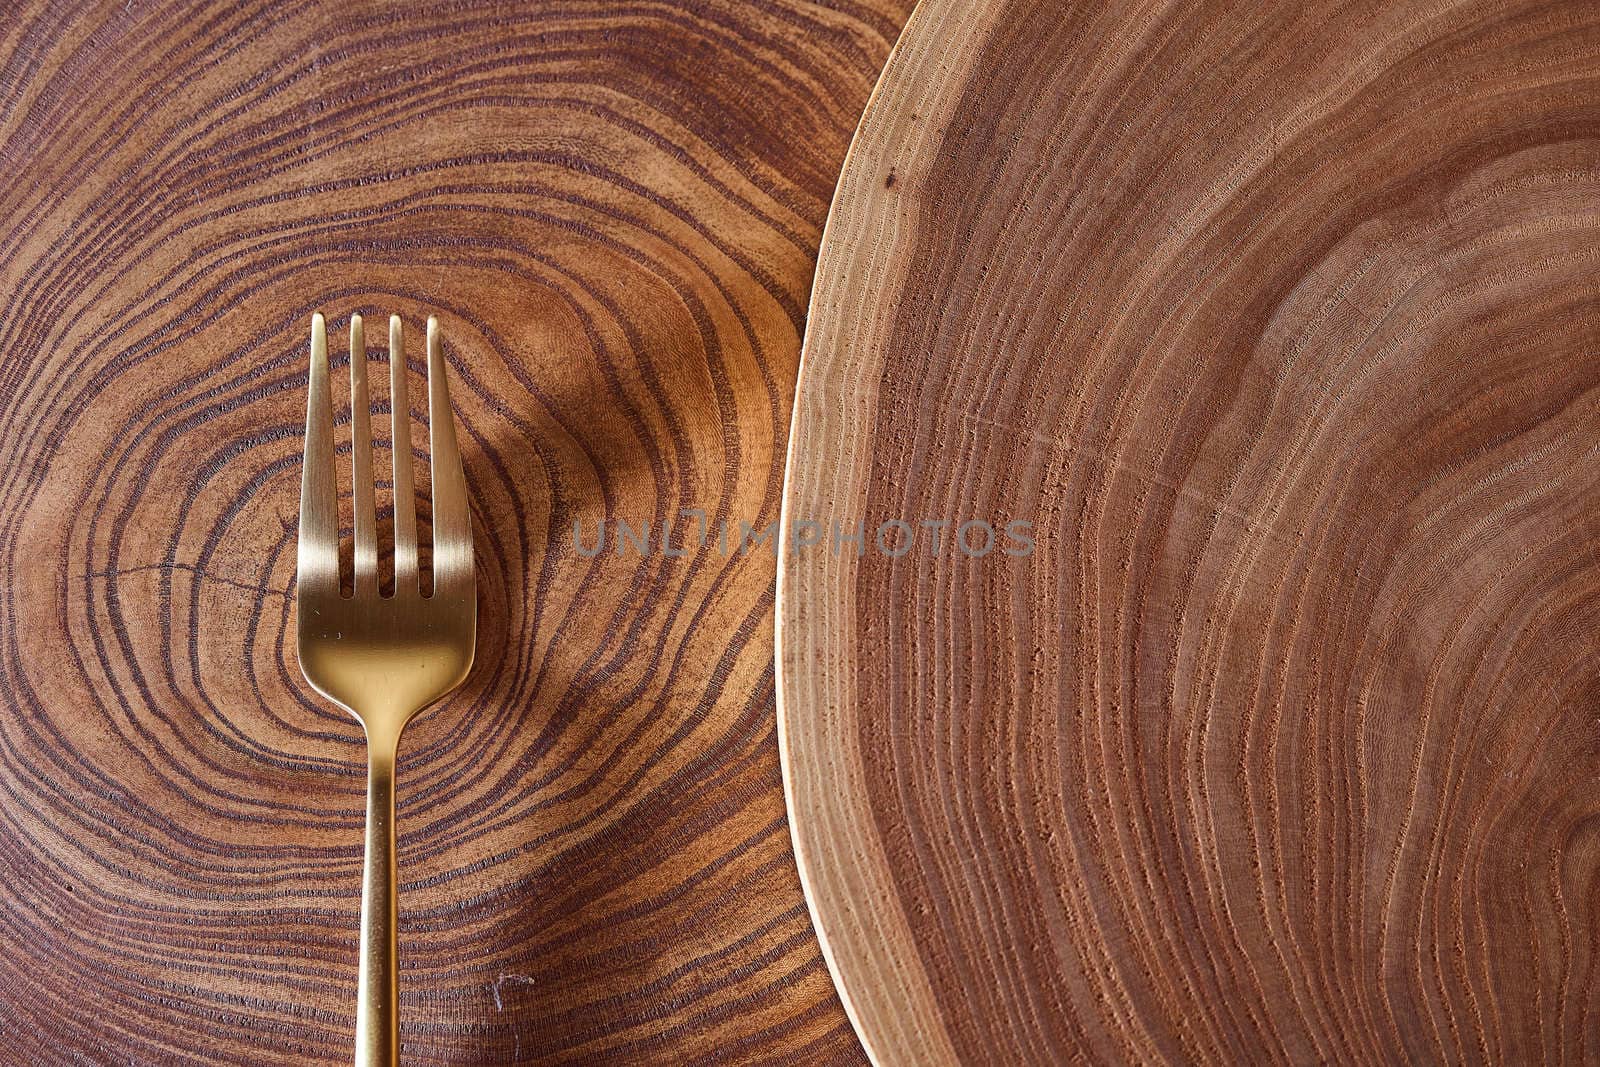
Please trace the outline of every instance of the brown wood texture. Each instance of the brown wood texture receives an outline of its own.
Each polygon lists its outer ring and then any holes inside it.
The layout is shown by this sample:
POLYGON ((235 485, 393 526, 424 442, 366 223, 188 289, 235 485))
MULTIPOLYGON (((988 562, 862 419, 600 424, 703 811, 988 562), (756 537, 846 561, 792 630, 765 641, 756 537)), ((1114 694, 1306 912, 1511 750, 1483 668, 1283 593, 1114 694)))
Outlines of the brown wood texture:
POLYGON ((1031 521, 1032 555, 939 553, 927 527, 903 556, 791 545, 779 564, 779 720, 801 875, 846 1003, 878 1063, 1579 1063, 1600 1059, 1600 101, 1600 8, 1590 2, 1373 3, 1170 0, 1053 5, 1007 0, 924 0, 903 34, 848 159, 821 253, 797 401, 785 510, 792 524, 1031 521))
POLYGON ((292 591, 309 316, 324 310, 342 347, 352 311, 367 314, 384 439, 385 315, 403 313, 410 328, 414 448, 423 449, 421 327, 429 312, 442 318, 475 520, 480 608, 478 665, 463 691, 410 726, 399 764, 401 1008, 405 1063, 859 1063, 862 1054, 833 990, 806 912, 786 827, 774 723, 772 552, 579 555, 572 524, 667 522, 680 549, 697 525, 680 508, 759 525, 774 519, 815 246, 851 133, 906 12, 902 0, 593 3, 153 2, 4 4, 0 40, 0 830, 0 1063, 339 1063, 351 1056, 365 765, 358 725, 313 695, 295 662, 292 591))

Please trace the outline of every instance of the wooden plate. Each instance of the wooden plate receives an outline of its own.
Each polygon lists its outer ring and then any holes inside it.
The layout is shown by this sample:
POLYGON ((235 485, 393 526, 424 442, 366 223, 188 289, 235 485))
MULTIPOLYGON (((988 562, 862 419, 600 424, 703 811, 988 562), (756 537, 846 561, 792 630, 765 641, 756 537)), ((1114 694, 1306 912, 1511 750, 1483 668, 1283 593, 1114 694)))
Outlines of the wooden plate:
POLYGON ((0 1062, 20 1064, 349 1064, 352 1049, 365 758, 359 725, 311 693, 295 660, 293 582, 309 315, 324 310, 342 353, 349 313, 362 310, 380 364, 388 312, 407 317, 420 451, 422 321, 441 316, 474 510, 480 606, 478 666, 465 688, 409 727, 398 773, 402 1059, 409 1064, 861 1062, 813 936, 790 852, 775 739, 772 626, 774 553, 660 552, 663 524, 680 550, 697 528, 689 509, 762 526, 777 519, 790 402, 815 252, 847 143, 908 6, 905 0, 658 3, 346 0, 61 3, 23 0, 0 24, 0 722, 0 1062), (654 551, 588 554, 600 522, 651 526, 654 551))
POLYGON ((1600 8, 1591 3, 1042 3, 924 0, 890 63, 852 149, 823 244, 791 446, 779 612, 781 733, 802 877, 848 1010, 878 1062, 1574 1062, 1600 1055, 1600 155, 1600 8), (1028 555, 953 551, 955 523, 1031 523, 1028 555), (830 531, 805 548, 799 522, 830 531))

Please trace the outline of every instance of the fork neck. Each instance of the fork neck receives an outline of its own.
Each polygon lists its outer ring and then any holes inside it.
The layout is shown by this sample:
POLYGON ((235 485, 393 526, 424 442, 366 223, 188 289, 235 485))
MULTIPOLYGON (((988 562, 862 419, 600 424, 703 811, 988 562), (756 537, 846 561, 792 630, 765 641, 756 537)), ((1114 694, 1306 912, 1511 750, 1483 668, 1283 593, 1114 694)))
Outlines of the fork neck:
POLYGON ((386 715, 362 716, 368 752, 369 769, 377 769, 381 766, 392 771, 397 758, 398 747, 404 723, 397 721, 397 717, 386 715))

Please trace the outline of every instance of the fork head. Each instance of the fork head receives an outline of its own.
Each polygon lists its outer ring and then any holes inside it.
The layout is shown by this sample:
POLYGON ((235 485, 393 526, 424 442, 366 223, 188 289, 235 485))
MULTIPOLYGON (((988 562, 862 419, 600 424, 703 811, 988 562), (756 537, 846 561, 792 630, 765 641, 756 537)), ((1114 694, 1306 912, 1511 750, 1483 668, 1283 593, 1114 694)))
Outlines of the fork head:
POLYGON ((370 417, 363 324, 359 315, 351 321, 352 483, 354 507, 354 588, 352 597, 342 596, 339 572, 339 531, 326 334, 323 315, 313 315, 298 552, 298 654, 305 677, 315 689, 359 718, 371 743, 383 738, 394 744, 409 717, 446 695, 465 679, 474 656, 476 613, 473 544, 464 475, 456 439, 437 319, 428 318, 427 351, 433 516, 433 595, 424 598, 419 584, 416 523, 403 332, 398 315, 390 319, 390 358, 394 488, 395 588, 392 598, 379 593, 370 417))

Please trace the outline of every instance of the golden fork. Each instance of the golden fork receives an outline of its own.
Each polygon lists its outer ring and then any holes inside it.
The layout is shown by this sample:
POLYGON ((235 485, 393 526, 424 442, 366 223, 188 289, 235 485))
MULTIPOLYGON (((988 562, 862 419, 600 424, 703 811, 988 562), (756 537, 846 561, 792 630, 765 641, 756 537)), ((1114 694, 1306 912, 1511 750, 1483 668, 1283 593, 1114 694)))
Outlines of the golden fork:
POLYGON ((351 320, 352 483, 354 506, 353 597, 341 594, 338 558, 339 533, 325 321, 313 315, 298 552, 298 654, 305 677, 317 691, 355 716, 365 728, 369 763, 355 1059, 356 1067, 393 1067, 398 1061, 394 774, 399 738, 409 718, 462 684, 473 662, 476 621, 474 554, 464 474, 457 445, 437 320, 428 318, 427 341, 433 512, 433 594, 424 598, 419 587, 415 507, 402 328, 398 315, 389 319, 394 492, 395 592, 387 599, 379 593, 369 404, 363 323, 359 315, 351 320))

